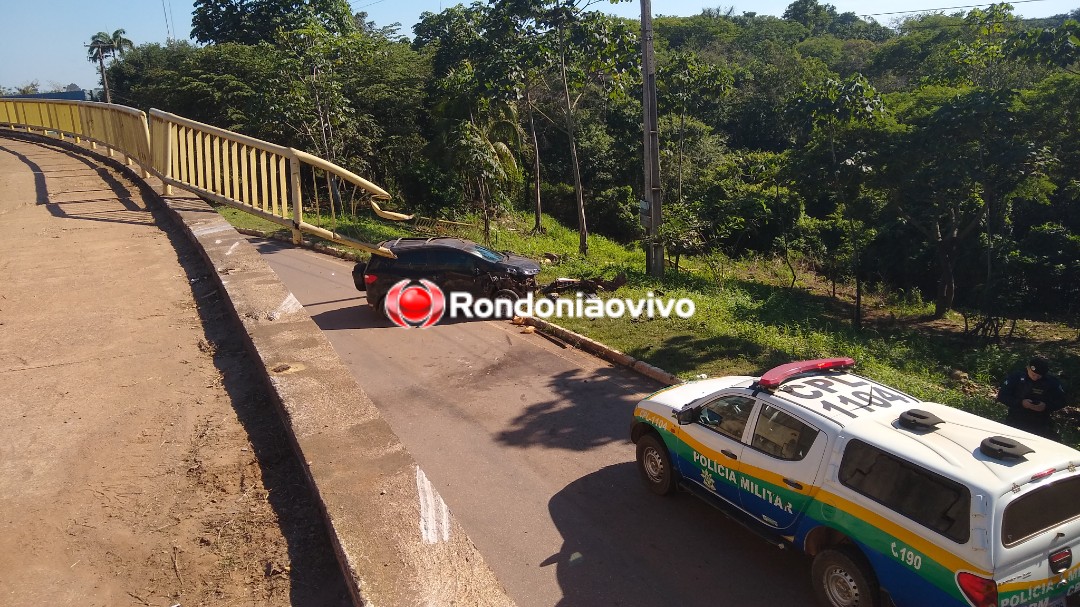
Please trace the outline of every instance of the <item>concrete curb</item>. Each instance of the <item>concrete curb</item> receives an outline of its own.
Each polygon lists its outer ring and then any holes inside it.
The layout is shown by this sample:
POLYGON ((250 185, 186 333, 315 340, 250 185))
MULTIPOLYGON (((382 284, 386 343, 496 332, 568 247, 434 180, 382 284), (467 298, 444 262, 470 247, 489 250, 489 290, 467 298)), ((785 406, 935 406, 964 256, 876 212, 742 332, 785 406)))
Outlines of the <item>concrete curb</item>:
POLYGON ((665 384, 672 385, 684 383, 682 379, 664 370, 634 358, 602 343, 539 318, 527 317, 525 323, 539 330, 557 337, 575 347, 618 365, 624 366, 640 374, 665 384))
POLYGON ((318 504, 355 605, 438 605, 510 606, 514 604, 452 514, 434 522, 440 533, 423 533, 424 500, 445 506, 423 473, 298 300, 283 285, 258 251, 206 202, 190 196, 160 197, 161 183, 155 178, 143 179, 137 171, 105 155, 72 143, 36 136, 35 140, 85 153, 147 185, 142 194, 180 226, 202 256, 246 336, 249 350, 265 366, 266 379, 318 504))

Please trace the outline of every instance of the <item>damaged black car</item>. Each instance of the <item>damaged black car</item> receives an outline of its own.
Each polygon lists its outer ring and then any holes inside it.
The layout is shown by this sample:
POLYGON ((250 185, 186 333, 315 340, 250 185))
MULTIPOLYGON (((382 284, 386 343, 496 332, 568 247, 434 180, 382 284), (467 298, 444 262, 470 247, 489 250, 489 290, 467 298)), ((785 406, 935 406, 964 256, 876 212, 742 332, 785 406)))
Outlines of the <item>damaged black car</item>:
POLYGON ((369 261, 358 263, 353 270, 354 284, 359 291, 366 291, 368 304, 381 314, 386 293, 401 280, 415 281, 425 279, 432 281, 445 293, 466 292, 477 298, 505 299, 516 300, 537 289, 536 277, 541 267, 534 261, 524 257, 496 251, 468 240, 449 237, 399 238, 379 243, 393 252, 396 258, 391 258, 373 255, 369 261))

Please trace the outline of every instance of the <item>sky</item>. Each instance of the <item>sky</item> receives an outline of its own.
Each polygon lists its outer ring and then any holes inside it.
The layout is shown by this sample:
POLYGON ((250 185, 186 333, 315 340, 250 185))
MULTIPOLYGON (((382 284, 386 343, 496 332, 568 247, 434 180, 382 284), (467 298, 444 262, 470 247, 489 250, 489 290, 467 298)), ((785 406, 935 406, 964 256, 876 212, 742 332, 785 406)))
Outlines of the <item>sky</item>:
MULTIPOLYGON (((123 29, 135 45, 151 42, 163 43, 169 38, 187 39, 191 29, 192 0, 107 0, 92 2, 81 0, 14 0, 8 4, 0 24, 0 55, 6 59, 0 63, 0 86, 12 88, 37 81, 43 90, 74 84, 86 89, 99 88, 97 67, 88 61, 85 45, 96 32, 123 29)), ((823 4, 831 4, 841 13, 850 11, 869 16, 887 25, 904 13, 940 10, 950 13, 989 5, 975 3, 971 0, 878 0, 870 4, 864 0, 818 0, 823 4)), ((401 23, 400 33, 412 37, 412 27, 424 12, 437 12, 460 3, 454 0, 349 0, 354 12, 364 11, 379 26, 401 23)), ((704 8, 734 9, 735 15, 747 12, 780 16, 792 0, 723 0, 719 3, 706 0, 652 0, 653 15, 689 16, 699 14, 704 8)), ((1044 17, 1071 12, 1080 6, 1080 0, 1014 0, 1015 14, 1028 18, 1044 17)), ((597 0, 592 8, 625 17, 640 17, 640 1, 611 4, 605 0, 597 0)))

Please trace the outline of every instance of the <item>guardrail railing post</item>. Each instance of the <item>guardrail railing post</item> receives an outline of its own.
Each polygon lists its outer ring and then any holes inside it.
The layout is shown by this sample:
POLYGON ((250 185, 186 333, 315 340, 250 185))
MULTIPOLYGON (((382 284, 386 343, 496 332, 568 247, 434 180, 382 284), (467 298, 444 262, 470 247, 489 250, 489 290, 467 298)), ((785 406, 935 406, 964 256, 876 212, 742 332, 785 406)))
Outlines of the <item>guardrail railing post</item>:
MULTIPOLYGON (((174 179, 173 168, 173 154, 174 130, 171 122, 158 119, 159 131, 164 131, 164 146, 163 173, 166 178, 170 179, 174 179)), ((167 181, 163 181, 163 195, 168 196, 173 195, 173 189, 171 184, 167 181)))
POLYGON ((293 207, 292 210, 293 223, 292 230, 292 240, 293 244, 298 245, 302 243, 302 234, 300 230, 300 225, 302 221, 302 201, 301 182, 300 163, 295 154, 291 154, 289 159, 291 183, 290 200, 293 207))

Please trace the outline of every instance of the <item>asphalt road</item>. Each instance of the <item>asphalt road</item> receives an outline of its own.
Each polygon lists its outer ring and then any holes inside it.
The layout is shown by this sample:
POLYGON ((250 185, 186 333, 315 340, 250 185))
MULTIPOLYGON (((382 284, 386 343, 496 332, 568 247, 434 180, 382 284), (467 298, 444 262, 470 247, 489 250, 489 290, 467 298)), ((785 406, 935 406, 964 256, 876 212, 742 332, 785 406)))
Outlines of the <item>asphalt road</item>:
POLYGON ((628 434, 634 403, 661 385, 574 350, 566 350, 502 321, 457 322, 420 330, 403 330, 376 316, 352 283, 350 262, 271 241, 251 239, 281 279, 305 307, 426 474, 514 600, 522 607, 621 606, 811 605, 808 558, 769 545, 686 493, 663 499, 647 492, 638 478, 628 434))

